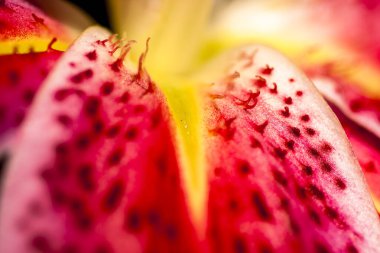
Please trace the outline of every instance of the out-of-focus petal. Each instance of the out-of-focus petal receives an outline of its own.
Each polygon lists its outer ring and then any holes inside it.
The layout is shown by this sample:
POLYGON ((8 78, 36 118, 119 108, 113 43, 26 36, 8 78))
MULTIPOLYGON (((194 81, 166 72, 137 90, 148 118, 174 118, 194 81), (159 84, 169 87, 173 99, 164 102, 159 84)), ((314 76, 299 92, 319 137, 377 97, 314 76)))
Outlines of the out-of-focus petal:
POLYGON ((109 0, 111 6, 114 27, 118 33, 126 33, 129 38, 139 42, 136 46, 136 50, 132 50, 132 55, 136 61, 140 54, 144 49, 144 43, 149 36, 151 39, 149 56, 146 63, 147 69, 152 68, 173 73, 187 70, 200 46, 201 39, 203 39, 206 25, 212 5, 213 0, 141 0, 137 1, 133 0, 109 0))
POLYGON ((380 6, 377 1, 351 0, 311 0, 303 1, 293 0, 281 1, 275 0, 263 1, 237 0, 228 5, 217 14, 211 26, 209 40, 203 51, 202 59, 222 50, 243 43, 252 42, 265 44, 278 49, 289 56, 300 65, 307 64, 318 65, 334 63, 341 69, 345 70, 345 77, 364 89, 373 96, 380 96, 380 73, 378 69, 380 65, 380 6))
POLYGON ((6 0, 0 4, 0 54, 8 54, 15 51, 25 53, 31 50, 36 51, 45 51, 47 44, 55 37, 59 39, 54 45, 56 49, 63 50, 78 36, 79 32, 91 24, 92 21, 83 13, 64 1, 46 1, 6 0))
POLYGON ((43 1, 6 0, 0 2, 0 154, 1 158, 0 171, 1 175, 12 148, 16 131, 28 113, 28 111, 41 84, 62 53, 60 50, 65 49, 77 36, 80 32, 92 22, 88 17, 79 10, 64 1, 43 1))

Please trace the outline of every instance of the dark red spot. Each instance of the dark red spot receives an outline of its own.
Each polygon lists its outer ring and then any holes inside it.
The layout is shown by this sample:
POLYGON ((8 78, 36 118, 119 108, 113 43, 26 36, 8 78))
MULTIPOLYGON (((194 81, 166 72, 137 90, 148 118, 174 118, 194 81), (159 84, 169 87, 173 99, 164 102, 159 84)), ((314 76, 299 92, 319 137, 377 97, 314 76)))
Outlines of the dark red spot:
POLYGON ((269 122, 267 119, 265 122, 264 120, 264 122, 260 124, 256 124, 252 123, 254 130, 262 134, 263 134, 265 129, 267 126, 269 122))
POLYGON ((23 98, 24 102, 28 105, 32 103, 33 100, 35 95, 35 91, 30 89, 26 89, 28 90, 25 90, 23 94, 23 98))
POLYGON ((80 134, 76 140, 75 143, 76 147, 80 150, 83 150, 88 148, 90 144, 90 137, 86 134, 80 134))
POLYGON ((68 198, 67 197, 61 190, 55 189, 56 190, 52 190, 51 195, 51 199, 53 203, 54 204, 58 206, 62 206, 66 203, 68 198))
POLYGON ((256 76, 254 80, 253 79, 253 83, 256 87, 260 88, 263 88, 267 86, 267 84, 266 79, 260 76, 256 76))
POLYGON ((306 133, 310 136, 314 136, 316 133, 316 131, 312 128, 306 128, 306 133))
POLYGON ((67 244, 63 245, 61 250, 60 253, 80 253, 80 252, 77 247, 73 244, 67 244))
POLYGON ((253 206, 255 209, 257 214, 262 220, 267 221, 271 221, 273 218, 265 199, 262 196, 258 191, 254 191, 251 195, 251 199, 253 206))
POLYGON ((84 164, 80 166, 78 170, 78 180, 79 184, 83 190, 90 192, 92 192, 95 188, 95 180, 93 174, 93 169, 91 165, 89 164, 84 164))
POLYGON ((278 93, 277 89, 277 85, 274 81, 273 86, 274 87, 269 89, 269 90, 271 94, 277 94, 278 93))
POLYGON ((25 111, 20 111, 16 113, 14 120, 14 126, 16 127, 20 126, 23 121, 24 121, 25 117, 25 111))
POLYGON ((301 91, 297 91, 296 94, 296 96, 300 96, 299 97, 303 95, 303 92, 301 91))
POLYGON ((236 212, 238 210, 239 206, 238 201, 234 199, 230 199, 228 202, 228 209, 232 212, 236 212))
POLYGON ((85 114, 90 117, 91 117, 95 116, 98 112, 101 105, 101 101, 98 97, 92 96, 89 96, 85 102, 84 107, 85 114))
POLYGON ((305 174, 309 176, 313 175, 313 170, 311 166, 303 166, 302 170, 305 174))
POLYGON ((157 227, 155 226, 159 225, 160 221, 161 217, 160 219, 160 214, 155 210, 149 210, 147 216, 147 220, 150 225, 154 227, 157 227))
POLYGON ((175 225, 171 224, 170 224, 166 226, 165 231, 166 236, 168 240, 172 241, 177 239, 179 235, 179 233, 178 229, 175 225))
POLYGON ((84 212, 86 211, 80 211, 82 212, 78 212, 75 216, 75 219, 77 227, 83 231, 90 232, 93 226, 93 220, 92 216, 88 213, 84 212))
POLYGON ((72 120, 68 115, 64 114, 61 114, 57 115, 57 121, 63 126, 67 128, 71 126, 72 124, 72 120))
POLYGON ((61 159, 57 161, 56 167, 61 176, 66 176, 68 174, 70 167, 69 160, 65 159, 61 159))
POLYGON ((268 66, 270 65, 266 65, 265 67, 260 70, 261 74, 266 75, 271 75, 274 69, 275 68, 268 66))
POLYGON ((336 178, 335 181, 335 185, 339 188, 343 190, 347 188, 346 184, 343 179, 339 178, 336 178))
MULTIPOLYGON (((143 97, 148 94, 154 93, 156 88, 155 84, 150 81, 146 82, 142 82, 146 84, 145 87, 141 85, 140 85, 144 90, 144 91, 141 95, 140 97, 143 97)), ((140 78, 140 73, 138 73, 136 77, 138 78, 138 82, 141 82, 140 78)))
POLYGON ((113 63, 109 65, 112 71, 116 72, 120 72, 121 66, 122 68, 123 63, 121 59, 117 59, 117 60, 113 62, 113 63))
POLYGON ((339 215, 337 211, 330 207, 326 207, 324 211, 325 211, 326 216, 331 220, 335 220, 339 218, 339 215))
POLYGON ((10 83, 12 86, 16 86, 20 81, 21 79, 20 75, 17 71, 13 70, 10 70, 8 73, 8 79, 10 83))
POLYGON ((132 209, 128 211, 128 212, 125 219, 125 227, 127 231, 136 232, 140 231, 141 230, 142 222, 141 216, 139 212, 137 210, 133 209, 132 209))
POLYGON ((287 153, 287 151, 283 149, 279 148, 275 148, 274 151, 275 156, 281 159, 284 159, 287 153))
POLYGON ((133 126, 129 126, 125 134, 125 138, 129 141, 133 141, 137 138, 138 134, 138 130, 137 127, 133 126))
POLYGON ((108 81, 104 83, 103 84, 100 88, 100 93, 104 96, 110 95, 113 92, 114 88, 114 83, 112 82, 108 82, 108 81))
POLYGON ((291 97, 285 97, 284 99, 284 103, 288 105, 291 105, 293 102, 291 97))
POLYGON ((119 181, 114 181, 110 187, 109 187, 104 196, 102 199, 101 206, 103 211, 107 213, 113 212, 118 206, 121 202, 125 190, 125 186, 123 181, 117 180, 119 181))
POLYGON ((349 253, 359 253, 358 249, 350 242, 349 242, 346 247, 346 252, 349 253))
POLYGON ((281 186, 286 187, 288 184, 288 182, 283 173, 278 170, 274 169, 272 171, 273 176, 277 183, 279 183, 281 186))
POLYGON ((97 45, 105 46, 105 45, 109 40, 110 39, 105 39, 103 40, 97 40, 95 43, 99 44, 97 45))
POLYGON ((93 130, 96 134, 100 134, 104 129, 104 124, 102 120, 98 119, 96 119, 93 123, 92 128, 93 130))
POLYGON ((320 225, 321 225, 321 220, 317 212, 311 209, 309 211, 308 209, 308 214, 310 218, 315 224, 320 225))
POLYGON ((280 207, 284 209, 285 210, 289 210, 290 204, 290 203, 289 199, 283 198, 281 198, 280 205, 280 207))
POLYGON ((120 163, 121 160, 123 156, 124 152, 124 150, 120 148, 118 148, 111 152, 107 159, 108 163, 110 166, 114 166, 120 163))
POLYGON ((239 161, 237 166, 239 174, 244 175, 246 175, 250 173, 251 172, 251 168, 250 164, 246 161, 244 160, 240 160, 242 161, 239 161))
POLYGON ((291 218, 290 223, 291 229, 294 234, 299 235, 301 231, 301 229, 299 225, 293 220, 291 218))
POLYGON ((85 54, 85 58, 86 57, 91 61, 95 61, 97 59, 97 55, 96 50, 92 50, 94 51, 91 51, 85 54))
POLYGON ((325 142, 325 143, 322 144, 321 150, 326 153, 330 153, 333 149, 331 145, 325 142))
POLYGON ((244 253, 248 252, 247 246, 245 241, 240 237, 236 237, 238 238, 235 238, 233 246, 234 250, 234 253, 244 253))
POLYGON ((162 119, 162 115, 160 110, 157 110, 152 114, 151 119, 151 128, 156 128, 160 123, 162 119))
POLYGON ((2 178, 6 167, 8 163, 10 156, 8 153, 4 152, 3 151, 0 155, 0 178, 2 178))
POLYGON ((305 188, 302 187, 298 185, 296 185, 295 190, 296 190, 296 194, 299 199, 303 200, 307 198, 307 196, 305 188))
POLYGON ((256 105, 258 101, 257 98, 260 94, 259 90, 258 92, 250 92, 249 91, 248 96, 245 100, 243 99, 236 98, 235 101, 236 104, 243 107, 245 111, 246 110, 253 109, 256 105))
POLYGON ((57 90, 54 94, 54 99, 58 101, 63 101, 69 94, 70 96, 70 92, 66 89, 59 89, 61 90, 57 90))
POLYGON ((121 96, 120 98, 120 102, 125 103, 126 103, 130 100, 130 96, 129 92, 125 91, 121 96))
POLYGON ((309 115, 306 114, 301 116, 301 120, 305 122, 308 122, 310 119, 309 115))
POLYGON ((325 199, 325 195, 318 187, 313 184, 310 184, 308 187, 308 192, 314 197, 319 200, 323 200, 325 199))
POLYGON ((73 83, 78 84, 82 82, 87 79, 90 79, 93 75, 93 71, 90 69, 86 69, 72 76, 70 79, 73 83))
POLYGON ((273 248, 267 243, 260 243, 262 244, 258 246, 259 253, 273 253, 273 248))
POLYGON ((30 241, 30 246, 34 249, 32 250, 36 250, 40 252, 49 252, 52 250, 51 247, 50 243, 46 236, 39 234, 37 235, 35 235, 30 241))
POLYGON ((296 137, 300 137, 301 136, 301 132, 299 128, 295 127, 290 127, 290 128, 289 130, 292 135, 296 137))
POLYGON ((54 149, 56 154, 57 155, 61 155, 59 156, 66 155, 68 152, 68 147, 66 143, 62 142, 63 143, 58 143, 55 147, 54 149))
POLYGON ((156 162, 156 166, 158 170, 161 173, 159 174, 163 174, 167 171, 168 167, 168 162, 166 158, 167 158, 166 154, 164 153, 162 154, 158 157, 157 156, 156 162))
POLYGON ((280 110, 281 115, 287 118, 291 115, 290 114, 289 107, 287 106, 285 106, 283 110, 280 110))
POLYGON ((295 80, 294 78, 289 78, 289 82, 293 83, 295 80))
POLYGON ((321 166, 322 170, 325 172, 331 172, 333 169, 331 165, 332 164, 330 164, 327 162, 323 162, 321 166))
POLYGON ((44 23, 44 19, 40 17, 39 17, 33 13, 32 12, 32 16, 34 20, 38 23, 43 25, 44 23))
MULTIPOLYGON (((219 126, 214 129, 210 130, 211 133, 221 135, 227 142, 227 140, 231 140, 234 136, 236 129, 235 127, 232 127, 233 122, 235 121, 236 117, 232 117, 234 118, 225 119, 223 118, 221 122, 222 126, 219 126)), ((255 126, 256 126, 253 122, 252 124, 255 126)))
POLYGON ((120 133, 121 127, 119 124, 116 124, 112 126, 107 130, 106 135, 109 138, 113 138, 115 137, 120 133))
POLYGON ((84 212, 84 204, 82 200, 76 197, 73 197, 70 201, 70 207, 71 211, 75 214, 78 214, 80 212, 84 212))
POLYGON ((294 148, 295 142, 293 140, 289 140, 285 142, 285 146, 290 150, 294 150, 294 148))
POLYGON ((40 74, 41 76, 46 78, 49 72, 49 70, 45 68, 43 68, 40 70, 40 74))
POLYGON ((251 136, 250 140, 251 142, 251 147, 254 148, 262 148, 262 146, 258 139, 254 138, 256 137, 251 136))
MULTIPOLYGON (((62 94, 64 95, 61 100, 61 101, 67 97, 67 96, 71 95, 75 95, 80 98, 83 98, 85 95, 84 91, 81 90, 76 88, 69 88, 71 89, 66 89, 66 94, 62 94)), ((56 100, 58 98, 57 96, 56 100)), ((64 90, 65 90, 65 89, 61 89, 64 90)))
POLYGON ((330 249, 329 251, 328 248, 326 246, 319 242, 316 242, 315 245, 315 252, 318 253, 330 253, 330 249))
POLYGON ((356 112, 360 111, 363 107, 363 105, 361 101, 359 100, 354 100, 350 102, 349 106, 352 112, 356 112))
POLYGON ((319 151, 317 149, 310 147, 312 148, 308 148, 310 149, 308 150, 310 154, 314 157, 319 157, 320 155, 319 151))

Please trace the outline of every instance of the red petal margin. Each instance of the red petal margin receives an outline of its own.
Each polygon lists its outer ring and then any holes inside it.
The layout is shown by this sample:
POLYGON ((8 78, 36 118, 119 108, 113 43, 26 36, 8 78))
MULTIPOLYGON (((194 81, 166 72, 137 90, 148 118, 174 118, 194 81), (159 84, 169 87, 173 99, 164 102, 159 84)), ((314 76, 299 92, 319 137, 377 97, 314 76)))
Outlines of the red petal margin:
POLYGON ((351 143, 355 153, 364 172, 379 213, 380 213, 380 124, 380 100, 367 96, 363 91, 351 84, 347 83, 342 79, 325 76, 312 75, 314 82, 320 91, 324 96, 338 117, 351 143))

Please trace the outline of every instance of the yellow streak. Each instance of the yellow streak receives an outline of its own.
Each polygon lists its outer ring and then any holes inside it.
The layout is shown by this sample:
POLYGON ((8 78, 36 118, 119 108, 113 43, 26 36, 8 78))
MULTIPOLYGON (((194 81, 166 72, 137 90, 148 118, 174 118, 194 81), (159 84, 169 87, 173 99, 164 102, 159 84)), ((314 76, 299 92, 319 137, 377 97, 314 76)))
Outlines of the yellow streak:
MULTIPOLYGON (((33 37, 31 38, 19 40, 10 40, 0 41, 0 55, 8 54, 12 54, 15 50, 17 47, 17 52, 20 53, 29 53, 31 49, 35 52, 41 52, 46 51, 46 50, 48 46, 51 41, 51 38, 45 38, 33 37)), ((57 50, 63 51, 67 49, 68 46, 66 42, 58 41, 53 44, 53 48, 57 50)))
POLYGON ((138 42, 131 51, 129 57, 132 62, 136 63, 145 46, 144 42, 150 37, 149 52, 144 64, 153 80, 157 83, 166 97, 173 118, 176 135, 177 150, 183 179, 184 191, 195 228, 201 237, 205 229, 207 189, 207 177, 204 147, 202 140, 202 118, 201 103, 197 94, 196 83, 185 79, 181 75, 188 71, 204 38, 206 25, 212 8, 213 0, 125 0, 110 0, 109 4, 113 13, 113 23, 117 32, 123 35, 125 32, 127 38, 138 42))
POLYGON ((374 196, 372 194, 372 198, 374 202, 375 207, 378 213, 380 214, 380 203, 379 199, 378 199, 374 196))
POLYGON ((183 177, 184 191, 193 221, 199 236, 203 237, 205 230, 207 191, 207 174, 205 158, 205 153, 202 135, 202 118, 201 103, 198 92, 197 85, 183 78, 167 78, 167 75, 156 75, 152 74, 154 80, 159 82, 158 85, 166 96, 170 111, 173 117, 176 131, 177 147, 178 157, 180 158, 181 174, 183 177))

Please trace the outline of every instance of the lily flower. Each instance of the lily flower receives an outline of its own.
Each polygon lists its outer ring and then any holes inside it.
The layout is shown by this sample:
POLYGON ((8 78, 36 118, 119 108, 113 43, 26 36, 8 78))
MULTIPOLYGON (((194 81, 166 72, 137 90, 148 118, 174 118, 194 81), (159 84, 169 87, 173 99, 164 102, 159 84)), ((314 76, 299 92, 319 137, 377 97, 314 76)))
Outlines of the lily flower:
POLYGON ((361 22, 361 14, 377 16, 374 9, 365 10, 352 2, 347 15, 326 1, 292 1, 278 7, 278 1, 238 2, 226 5, 208 0, 110 1, 116 35, 99 25, 86 28, 93 22, 77 9, 61 1, 2 0, 0 4, 0 91, 0 131, 2 179, 0 206, 0 253, 47 252, 114 252, 200 252, 205 253, 288 252, 377 252, 380 248, 380 222, 373 200, 377 201, 378 121, 379 108, 375 99, 377 87, 372 85, 379 74, 371 46, 372 40, 353 40, 342 33, 346 16, 361 22), (337 19, 336 25, 324 26, 334 14, 337 19), (358 81, 358 72, 368 73, 368 79, 358 81), (321 13, 316 10, 326 10, 325 18, 311 19, 321 13), (347 64, 355 59, 361 59, 362 64, 347 64))

